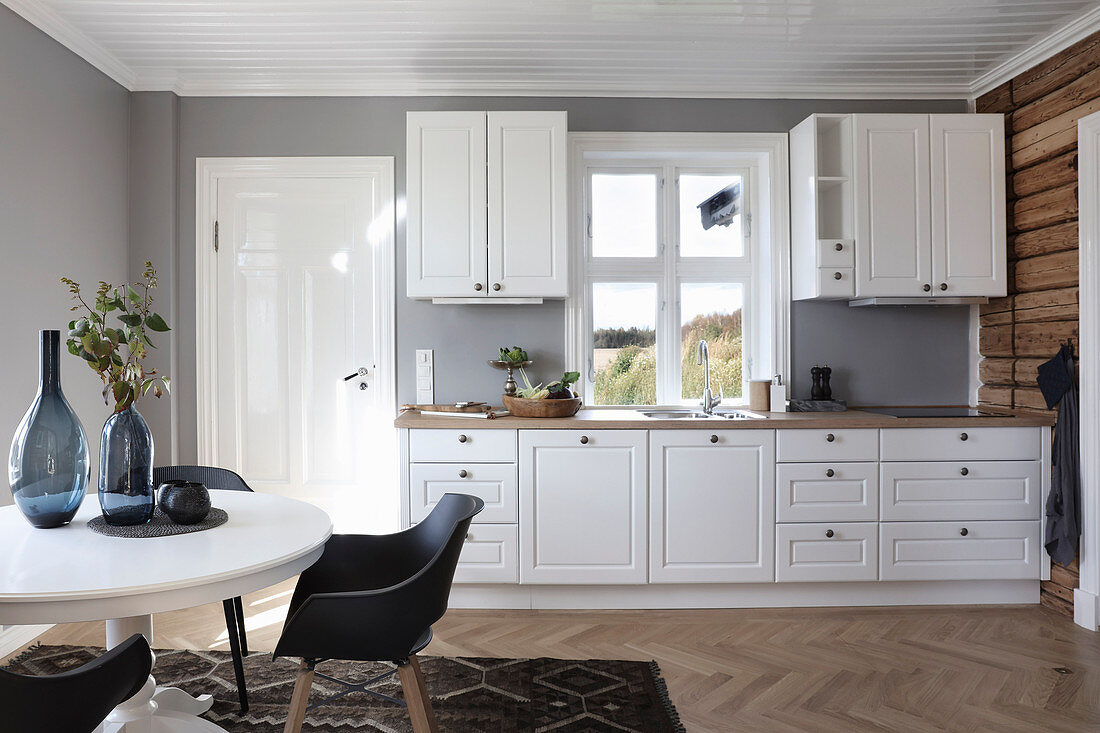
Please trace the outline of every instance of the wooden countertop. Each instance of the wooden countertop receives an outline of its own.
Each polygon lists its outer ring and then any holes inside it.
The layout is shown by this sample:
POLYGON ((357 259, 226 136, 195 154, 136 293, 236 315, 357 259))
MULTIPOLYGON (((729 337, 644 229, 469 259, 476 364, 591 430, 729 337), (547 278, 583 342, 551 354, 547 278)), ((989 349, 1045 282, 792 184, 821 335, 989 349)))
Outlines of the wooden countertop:
POLYGON ((649 418, 634 410, 606 409, 582 409, 576 416, 565 418, 522 418, 509 416, 492 419, 424 415, 410 411, 399 416, 394 422, 397 428, 494 429, 751 429, 906 428, 927 427, 1038 427, 1054 425, 1054 414, 1014 413, 972 417, 900 418, 857 410, 828 413, 765 413, 768 419, 667 419, 649 418))

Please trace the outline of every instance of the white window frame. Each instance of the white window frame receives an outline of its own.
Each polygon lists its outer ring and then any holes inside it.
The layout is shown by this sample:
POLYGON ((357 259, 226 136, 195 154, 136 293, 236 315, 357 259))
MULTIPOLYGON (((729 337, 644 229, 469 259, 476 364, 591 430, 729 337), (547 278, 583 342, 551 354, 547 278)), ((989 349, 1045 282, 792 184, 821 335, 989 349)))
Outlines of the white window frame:
MULTIPOLYGON (((679 330, 678 294, 663 292, 672 282, 741 282, 744 287, 743 333, 747 356, 743 373, 746 380, 769 379, 777 373, 789 382, 789 215, 788 142, 786 133, 650 133, 580 132, 569 134, 571 217, 570 295, 566 303, 566 364, 583 374, 578 386, 586 405, 592 401, 593 389, 590 359, 592 345, 590 281, 653 282, 658 262, 663 269, 658 282, 658 318, 665 320, 658 329, 658 406, 680 405, 680 344, 661 344, 679 330), (668 180, 670 169, 691 173, 714 169, 743 169, 747 178, 746 213, 751 214, 744 258, 685 258, 678 261, 674 253, 661 254, 661 245, 678 236, 676 216, 661 220, 661 208, 671 213, 677 209, 670 204, 675 195, 675 180, 668 180), (659 207, 657 258, 610 258, 594 260, 589 257, 588 217, 590 213, 588 183, 591 170, 620 169, 665 170, 665 207, 659 207)), ((740 403, 747 402, 748 389, 744 387, 740 403)))

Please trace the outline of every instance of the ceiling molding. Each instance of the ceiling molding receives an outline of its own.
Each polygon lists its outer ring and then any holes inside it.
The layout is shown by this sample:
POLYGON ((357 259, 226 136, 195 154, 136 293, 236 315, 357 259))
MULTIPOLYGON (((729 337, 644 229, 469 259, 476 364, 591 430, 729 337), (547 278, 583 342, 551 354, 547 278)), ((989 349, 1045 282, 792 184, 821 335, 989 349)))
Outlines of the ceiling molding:
POLYGON ((122 62, 114 55, 65 20, 54 11, 37 0, 0 0, 8 8, 42 31, 129 91, 133 91, 137 75, 134 70, 122 62))
POLYGON ((1100 7, 1097 7, 1037 42, 1027 49, 1013 56, 976 79, 971 84, 970 97, 975 98, 980 96, 1100 30, 1100 7))

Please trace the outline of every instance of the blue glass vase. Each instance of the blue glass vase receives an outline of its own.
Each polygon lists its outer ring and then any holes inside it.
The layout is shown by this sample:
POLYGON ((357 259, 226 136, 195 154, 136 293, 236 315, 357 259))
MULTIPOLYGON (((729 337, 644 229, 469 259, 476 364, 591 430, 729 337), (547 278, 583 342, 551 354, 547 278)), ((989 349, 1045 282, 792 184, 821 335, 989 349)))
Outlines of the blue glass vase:
POLYGON ((99 485, 99 498, 104 519, 108 524, 118 526, 146 524, 152 518, 156 501, 153 479, 153 440, 147 424, 134 405, 110 416, 104 424, 101 441, 99 485))
POLYGON ((70 522, 82 503, 90 477, 89 451, 86 435, 79 420, 62 393, 59 375, 60 331, 43 329, 40 333, 40 382, 37 395, 17 428, 11 447, 8 470, 10 487, 16 504, 28 521, 36 528, 51 528, 63 526, 70 522))

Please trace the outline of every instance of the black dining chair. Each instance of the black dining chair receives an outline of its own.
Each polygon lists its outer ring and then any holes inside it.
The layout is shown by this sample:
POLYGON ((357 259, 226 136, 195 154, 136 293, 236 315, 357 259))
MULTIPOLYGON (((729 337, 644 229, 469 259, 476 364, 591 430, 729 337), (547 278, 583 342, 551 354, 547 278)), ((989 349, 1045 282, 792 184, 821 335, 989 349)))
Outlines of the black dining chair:
POLYGON ((484 501, 474 496, 447 493, 422 522, 402 532, 388 535, 332 535, 320 559, 301 574, 290 603, 287 619, 273 657, 301 657, 284 733, 299 733, 306 711, 357 690, 407 707, 415 733, 434 732, 438 730, 416 654, 428 645, 432 637, 431 625, 444 616, 456 567, 471 520, 484 508, 484 501), (317 663, 326 659, 391 662, 397 667, 366 682, 353 684, 314 671, 317 663), (314 675, 343 686, 344 690, 307 708, 314 675), (397 672, 404 692, 405 702, 367 688, 397 672))
MULTIPOLYGON (((164 482, 174 480, 197 482, 204 484, 209 490, 253 491, 240 475, 230 470, 222 468, 192 465, 164 466, 154 468, 154 483, 157 487, 164 482)), ((230 646, 239 703, 241 712, 248 712, 248 704, 246 684, 243 667, 243 657, 248 655, 248 651, 242 598, 238 597, 223 600, 223 609, 230 646)))
POLYGON ((15 731, 34 731, 38 733, 90 733, 96 730, 111 710, 140 691, 149 678, 152 662, 150 648, 144 636, 135 634, 122 643, 79 668, 52 675, 22 675, 0 667, 0 729, 15 731))

